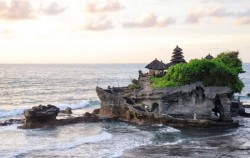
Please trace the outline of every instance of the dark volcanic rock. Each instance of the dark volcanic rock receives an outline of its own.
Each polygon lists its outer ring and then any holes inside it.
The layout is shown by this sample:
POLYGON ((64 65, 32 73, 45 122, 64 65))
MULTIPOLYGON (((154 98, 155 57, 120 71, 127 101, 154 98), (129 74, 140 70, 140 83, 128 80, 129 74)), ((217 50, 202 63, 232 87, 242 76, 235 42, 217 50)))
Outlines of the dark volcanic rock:
POLYGON ((231 107, 231 116, 235 117, 236 116, 250 117, 250 114, 248 113, 246 113, 245 109, 242 103, 243 102, 234 101, 236 102, 232 102, 231 107))
POLYGON ((96 115, 100 113, 100 109, 94 109, 92 113, 96 115))
POLYGON ((34 128, 43 127, 47 125, 48 124, 53 124, 56 120, 56 118, 59 112, 59 108, 55 107, 57 106, 49 105, 46 106, 40 105, 39 106, 33 107, 32 108, 24 111, 25 121, 24 126, 23 124, 22 128, 34 128))
MULTIPOLYGON (((31 108, 33 109, 26 110, 24 111, 25 119, 24 124, 18 127, 18 128, 25 129, 42 128, 58 126, 76 123, 84 123, 84 122, 88 123, 92 123, 104 121, 112 121, 116 119, 110 118, 101 118, 96 114, 98 111, 97 109, 93 111, 93 113, 86 112, 84 115, 75 117, 69 117, 61 119, 56 119, 58 112, 59 114, 59 110, 60 109, 55 106, 51 105, 45 106, 40 105, 38 106, 31 108)), ((0 123, 0 125, 5 125, 14 124, 11 122, 2 122, 4 123, 0 123)), ((20 122, 22 121, 21 119, 20 122)))
POLYGON ((60 113, 69 114, 73 114, 72 109, 69 107, 68 107, 64 110, 60 110, 60 113))
POLYGON ((19 124, 24 122, 24 120, 20 119, 8 119, 10 120, 6 120, 2 122, 0 122, 0 126, 5 126, 13 124, 19 124))

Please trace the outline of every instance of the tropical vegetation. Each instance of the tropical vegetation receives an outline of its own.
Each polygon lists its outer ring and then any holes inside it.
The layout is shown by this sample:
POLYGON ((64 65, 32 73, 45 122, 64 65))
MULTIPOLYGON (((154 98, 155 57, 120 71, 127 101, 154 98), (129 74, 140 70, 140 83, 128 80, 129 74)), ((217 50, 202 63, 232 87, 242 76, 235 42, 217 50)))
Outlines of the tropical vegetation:
POLYGON ((155 77, 151 79, 153 87, 158 88, 170 87, 181 86, 199 81, 202 81, 205 86, 226 86, 231 88, 235 92, 241 92, 244 86, 244 85, 240 78, 239 79, 239 74, 244 72, 242 66, 242 61, 238 58, 239 52, 233 51, 221 52, 216 58, 211 60, 205 59, 196 59, 192 60, 188 63, 181 63, 170 67, 167 72, 165 76, 158 78, 155 77))

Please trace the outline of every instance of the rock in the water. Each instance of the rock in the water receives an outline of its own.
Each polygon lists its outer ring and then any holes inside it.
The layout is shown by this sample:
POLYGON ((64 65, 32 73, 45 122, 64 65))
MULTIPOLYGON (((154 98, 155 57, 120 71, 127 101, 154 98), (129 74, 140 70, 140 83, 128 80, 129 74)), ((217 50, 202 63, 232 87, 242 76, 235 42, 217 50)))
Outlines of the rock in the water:
POLYGON ((69 114, 73 114, 72 109, 73 108, 68 107, 64 110, 60 110, 60 113, 69 114))
POLYGON ((92 114, 88 112, 87 111, 84 115, 84 117, 92 117, 93 114, 92 114))
POLYGON ((94 109, 92 113, 93 114, 95 114, 96 115, 100 113, 100 109, 94 109))
POLYGON ((8 119, 10 120, 6 120, 2 122, 0 122, 0 126, 5 126, 13 124, 18 124, 23 123, 23 120, 21 119, 8 119))
POLYGON ((211 128, 215 127, 217 128, 236 127, 240 124, 236 121, 233 121, 230 114, 230 109, 231 101, 229 97, 231 93, 230 89, 226 87, 204 87, 202 83, 199 82, 188 85, 179 87, 148 90, 131 91, 126 87, 122 87, 119 92, 115 92, 108 89, 103 89, 99 87, 96 87, 97 94, 101 101, 100 117, 105 118, 114 118, 119 120, 131 122, 139 124, 162 124, 182 128, 190 127, 205 128, 211 128), (215 113, 216 118, 213 117, 212 113, 215 113), (148 106, 150 110, 144 108, 148 106))
POLYGON ((53 124, 53 121, 54 123, 59 112, 59 108, 55 107, 57 106, 49 105, 46 106, 40 105, 39 106, 33 107, 32 108, 24 111, 25 121, 24 125, 20 128, 34 128, 43 127, 47 125, 48 124, 53 124))

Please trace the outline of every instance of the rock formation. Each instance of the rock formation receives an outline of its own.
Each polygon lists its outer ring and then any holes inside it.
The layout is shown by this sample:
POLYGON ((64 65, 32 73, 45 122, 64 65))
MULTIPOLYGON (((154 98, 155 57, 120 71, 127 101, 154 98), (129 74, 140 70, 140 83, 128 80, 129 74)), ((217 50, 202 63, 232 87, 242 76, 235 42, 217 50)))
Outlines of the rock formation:
POLYGON ((32 109, 25 110, 24 113, 25 118, 25 122, 23 126, 23 128, 34 128, 44 126, 48 124, 52 124, 54 123, 59 112, 59 108, 55 107, 57 106, 49 105, 45 106, 41 105, 33 107, 32 108, 32 109))
POLYGON ((100 114, 102 117, 115 118, 125 121, 134 122, 140 124, 162 123, 174 126, 195 126, 202 127, 221 126, 222 124, 226 126, 237 125, 233 121, 230 114, 230 108, 231 102, 230 98, 231 92, 230 88, 224 87, 204 87, 200 81, 186 86, 169 88, 148 90, 144 88, 136 91, 131 91, 126 88, 122 88, 117 93, 109 89, 96 88, 97 94, 101 101, 101 105, 100 114))
POLYGON ((60 110, 60 113, 66 114, 70 114, 68 115, 73 114, 72 109, 69 107, 68 107, 64 110, 60 110))
POLYGON ((31 107, 33 108, 24 111, 25 120, 18 119, 18 120, 11 119, 0 123, 0 126, 4 126, 16 123, 19 124, 23 124, 17 128, 25 129, 42 128, 64 125, 76 123, 87 122, 94 122, 107 121, 111 121, 115 119, 101 118, 96 114, 100 111, 99 109, 95 109, 92 113, 87 112, 81 116, 69 117, 60 119, 56 119, 57 116, 59 112, 59 108, 55 106, 51 105, 44 106, 42 105, 38 105, 40 106, 31 107))

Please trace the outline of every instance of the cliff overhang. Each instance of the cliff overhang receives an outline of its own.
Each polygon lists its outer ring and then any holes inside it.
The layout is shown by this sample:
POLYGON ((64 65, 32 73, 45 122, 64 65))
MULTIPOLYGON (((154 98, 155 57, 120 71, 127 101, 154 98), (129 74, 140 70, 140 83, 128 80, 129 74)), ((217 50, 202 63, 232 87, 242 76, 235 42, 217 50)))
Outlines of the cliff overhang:
POLYGON ((234 122, 230 114, 230 110, 232 93, 231 89, 227 87, 205 87, 200 81, 189 85, 178 87, 159 89, 147 89, 131 90, 127 87, 119 88, 112 88, 104 89, 96 86, 96 90, 97 94, 101 101, 100 116, 108 118, 114 118, 125 121, 141 124, 163 124, 175 127, 234 127, 238 126, 238 122, 234 122))

